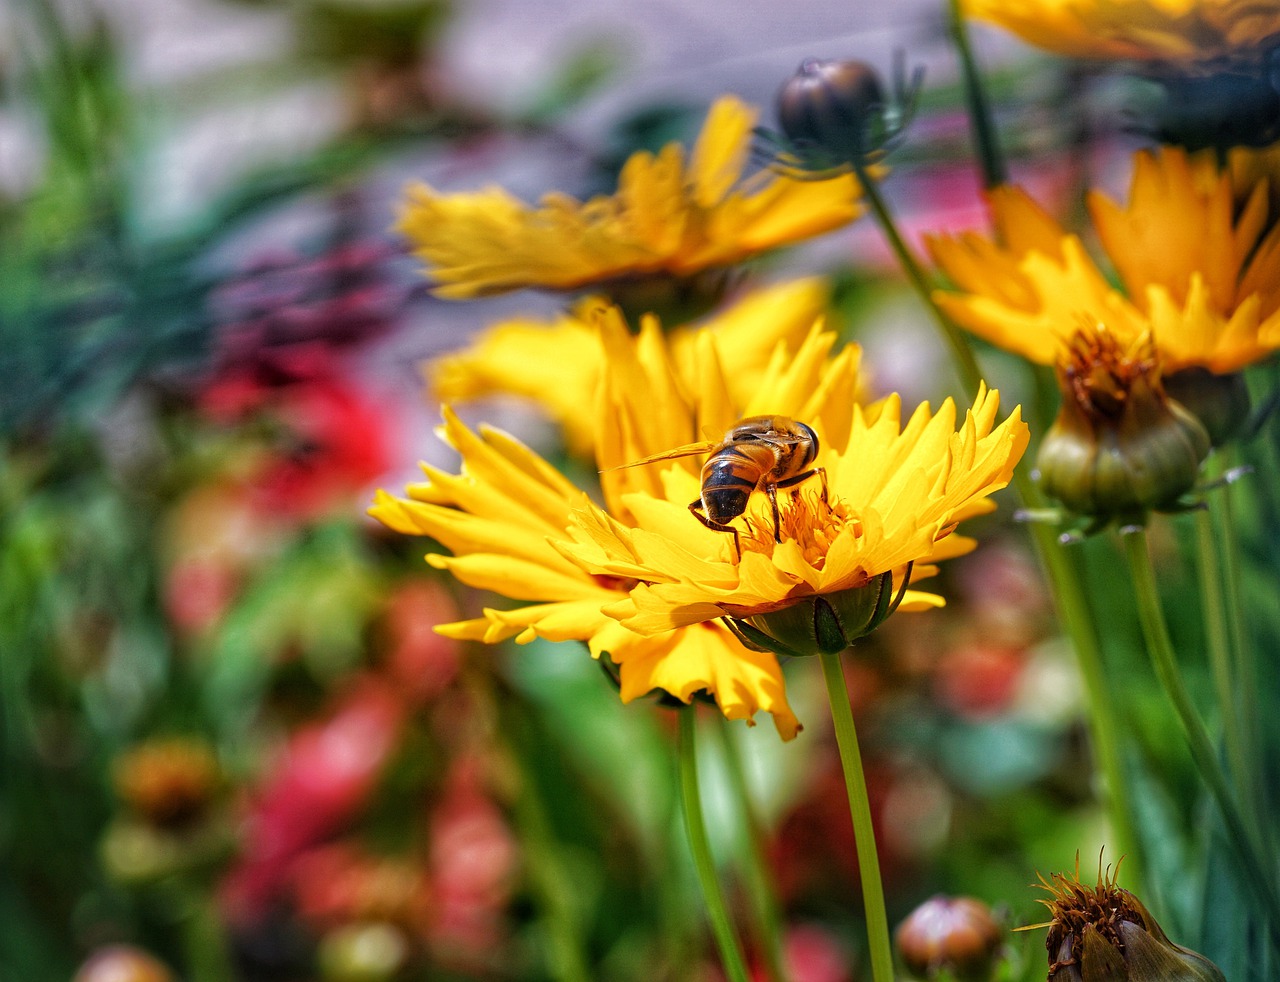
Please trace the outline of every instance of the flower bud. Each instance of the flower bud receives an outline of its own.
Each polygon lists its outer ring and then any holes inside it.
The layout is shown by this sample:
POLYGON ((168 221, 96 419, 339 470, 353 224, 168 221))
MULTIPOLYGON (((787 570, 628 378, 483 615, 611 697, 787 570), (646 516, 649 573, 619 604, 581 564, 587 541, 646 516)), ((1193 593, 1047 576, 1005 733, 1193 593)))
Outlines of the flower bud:
POLYGON ((893 612, 900 595, 895 593, 892 571, 876 575, 864 586, 832 593, 808 596, 778 609, 749 615, 735 621, 737 627, 743 630, 746 638, 772 650, 796 655, 835 654, 850 646, 853 642, 871 632, 893 612))
POLYGON ((1211 444, 1203 426, 1192 414, 1166 394, 1154 349, 1148 336, 1126 347, 1101 326, 1076 333, 1067 356, 1058 366, 1058 379, 1063 398, 1059 414, 1043 441, 1037 459, 1044 490, 1078 514, 1096 517, 1140 516, 1149 510, 1172 506, 1180 496, 1192 488, 1211 444))
POLYGON ((877 148, 882 141, 883 113, 886 103, 881 83, 872 67, 857 61, 806 59, 791 79, 780 89, 777 101, 779 123, 784 134, 798 147, 820 151, 834 163, 859 159, 877 148))
POLYGON ((931 978, 943 972, 959 980, 975 980, 989 978, 1005 933, 986 904, 973 898, 963 897, 951 898, 939 895, 931 898, 916 908, 898 927, 895 937, 904 965, 917 978, 931 978))
POLYGON ((1251 407, 1249 393, 1242 372, 1220 375, 1200 367, 1190 367, 1164 376, 1165 392, 1198 419, 1204 427, 1214 447, 1223 446, 1239 435, 1248 419, 1251 407))
POLYGON ((1222 972, 1206 958, 1171 942, 1138 897, 1116 885, 1115 875, 1099 876, 1096 888, 1080 883, 1078 875, 1054 874, 1044 885, 1053 897, 1043 902, 1053 914, 1045 944, 1049 960, 1049 982, 1226 982, 1222 972))
POLYGON ((96 949, 81 966, 74 977, 73 982, 175 982, 175 976, 165 965, 143 950, 130 945, 119 944, 106 946, 96 949))

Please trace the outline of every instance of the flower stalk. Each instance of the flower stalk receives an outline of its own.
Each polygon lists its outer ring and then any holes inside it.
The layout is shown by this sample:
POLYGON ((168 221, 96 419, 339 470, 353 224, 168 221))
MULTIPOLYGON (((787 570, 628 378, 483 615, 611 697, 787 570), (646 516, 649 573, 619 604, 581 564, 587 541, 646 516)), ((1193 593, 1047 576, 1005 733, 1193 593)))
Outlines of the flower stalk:
POLYGON ((989 102, 971 45, 966 21, 961 10, 960 0, 949 0, 948 16, 950 33, 960 59, 970 126, 978 153, 984 188, 989 189, 1003 185, 1007 179, 1007 169, 996 131, 989 102))
POLYGON ((1121 530, 1127 561, 1137 600, 1142 629, 1155 672, 1182 726, 1194 763, 1222 813, 1228 836, 1241 870, 1258 900, 1266 910, 1268 929, 1273 948, 1280 955, 1280 903, 1268 865, 1263 861, 1258 839, 1252 833, 1231 793, 1206 728, 1195 708, 1180 672, 1161 608, 1145 532, 1143 526, 1131 525, 1121 530))
MULTIPOLYGON (((1121 853, 1130 856, 1130 868, 1139 879, 1143 865, 1141 844, 1136 833, 1115 720, 1118 719, 1088 604, 1078 574, 1049 526, 1032 522, 1032 536, 1049 581, 1059 618, 1073 645, 1088 694, 1090 733, 1094 750, 1105 777, 1110 815, 1121 853)), ((877 186, 870 180, 860 162, 854 161, 855 172, 864 188, 864 195, 916 292, 936 320, 952 352, 955 369, 966 387, 977 389, 980 371, 968 342, 953 321, 934 300, 928 278, 898 230, 877 186)), ((1014 471, 1012 483, 1022 506, 1034 509, 1043 503, 1028 473, 1023 468, 1014 471)))
POLYGON ((957 373, 966 393, 976 392, 981 382, 981 375, 975 358, 969 345, 957 327, 933 299, 931 284, 919 260, 904 239, 875 180, 869 174, 865 163, 859 157, 852 157, 851 164, 865 200, 869 204, 882 232, 908 278, 928 309, 949 348, 957 373))
POLYGON ((690 706, 678 711, 679 724, 678 737, 680 782, 687 835, 698 878, 721 959, 729 982, 749 982, 746 965, 741 946, 729 916, 725 899, 714 865, 702 810, 696 755, 696 709, 690 706))
POLYGON ((819 657, 827 690, 854 830, 870 952, 873 982, 893 982, 894 976, 890 935, 881 876, 865 777, 840 654, 820 652, 819 657))
POLYGON ((723 746, 725 764, 732 790, 737 799, 746 834, 746 842, 742 857, 748 894, 753 904, 760 948, 767 982, 785 982, 782 953, 782 917, 773 878, 769 870, 766 855, 766 832, 753 796, 747 782, 742 754, 727 722, 721 719, 718 726, 723 746))

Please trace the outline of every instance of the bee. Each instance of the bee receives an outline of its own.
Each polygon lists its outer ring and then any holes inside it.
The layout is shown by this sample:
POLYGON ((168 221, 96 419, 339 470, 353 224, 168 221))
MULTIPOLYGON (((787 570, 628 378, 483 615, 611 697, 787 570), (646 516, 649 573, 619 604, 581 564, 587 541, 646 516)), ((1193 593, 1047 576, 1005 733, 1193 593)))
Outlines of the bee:
POLYGON ((770 498, 775 542, 781 542, 777 489, 792 487, 815 475, 822 480, 822 501, 828 501, 825 468, 812 466, 819 449, 819 441, 813 429, 805 423, 780 415, 764 415, 744 418, 728 429, 720 441, 689 444, 624 465, 629 467, 704 453, 710 454, 701 469, 701 495, 688 506, 692 514, 709 529, 733 534, 736 553, 741 558, 739 531, 729 523, 745 513, 752 493, 763 490, 770 498))

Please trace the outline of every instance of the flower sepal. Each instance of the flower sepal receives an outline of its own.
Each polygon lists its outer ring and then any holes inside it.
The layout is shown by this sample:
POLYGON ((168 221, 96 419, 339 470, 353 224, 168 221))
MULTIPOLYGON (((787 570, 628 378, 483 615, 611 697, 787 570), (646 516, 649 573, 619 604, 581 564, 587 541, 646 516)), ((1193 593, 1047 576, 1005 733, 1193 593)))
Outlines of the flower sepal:
POLYGON ((785 656, 798 656, 839 653, 880 625, 900 605, 909 575, 909 569, 901 588, 895 594, 892 571, 873 576, 865 585, 828 594, 809 596, 774 610, 725 620, 744 643, 785 656))

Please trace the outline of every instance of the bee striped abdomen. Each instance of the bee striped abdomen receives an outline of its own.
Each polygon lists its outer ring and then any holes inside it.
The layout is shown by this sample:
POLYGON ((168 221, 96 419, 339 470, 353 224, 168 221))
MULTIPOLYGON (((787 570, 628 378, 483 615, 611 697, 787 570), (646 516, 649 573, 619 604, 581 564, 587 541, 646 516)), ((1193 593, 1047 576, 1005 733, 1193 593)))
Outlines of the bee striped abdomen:
POLYGON ((708 459, 702 470, 702 499, 709 519, 722 525, 746 512, 750 495, 761 486, 761 482, 777 465, 777 452, 767 444, 743 443, 725 447, 708 459))

